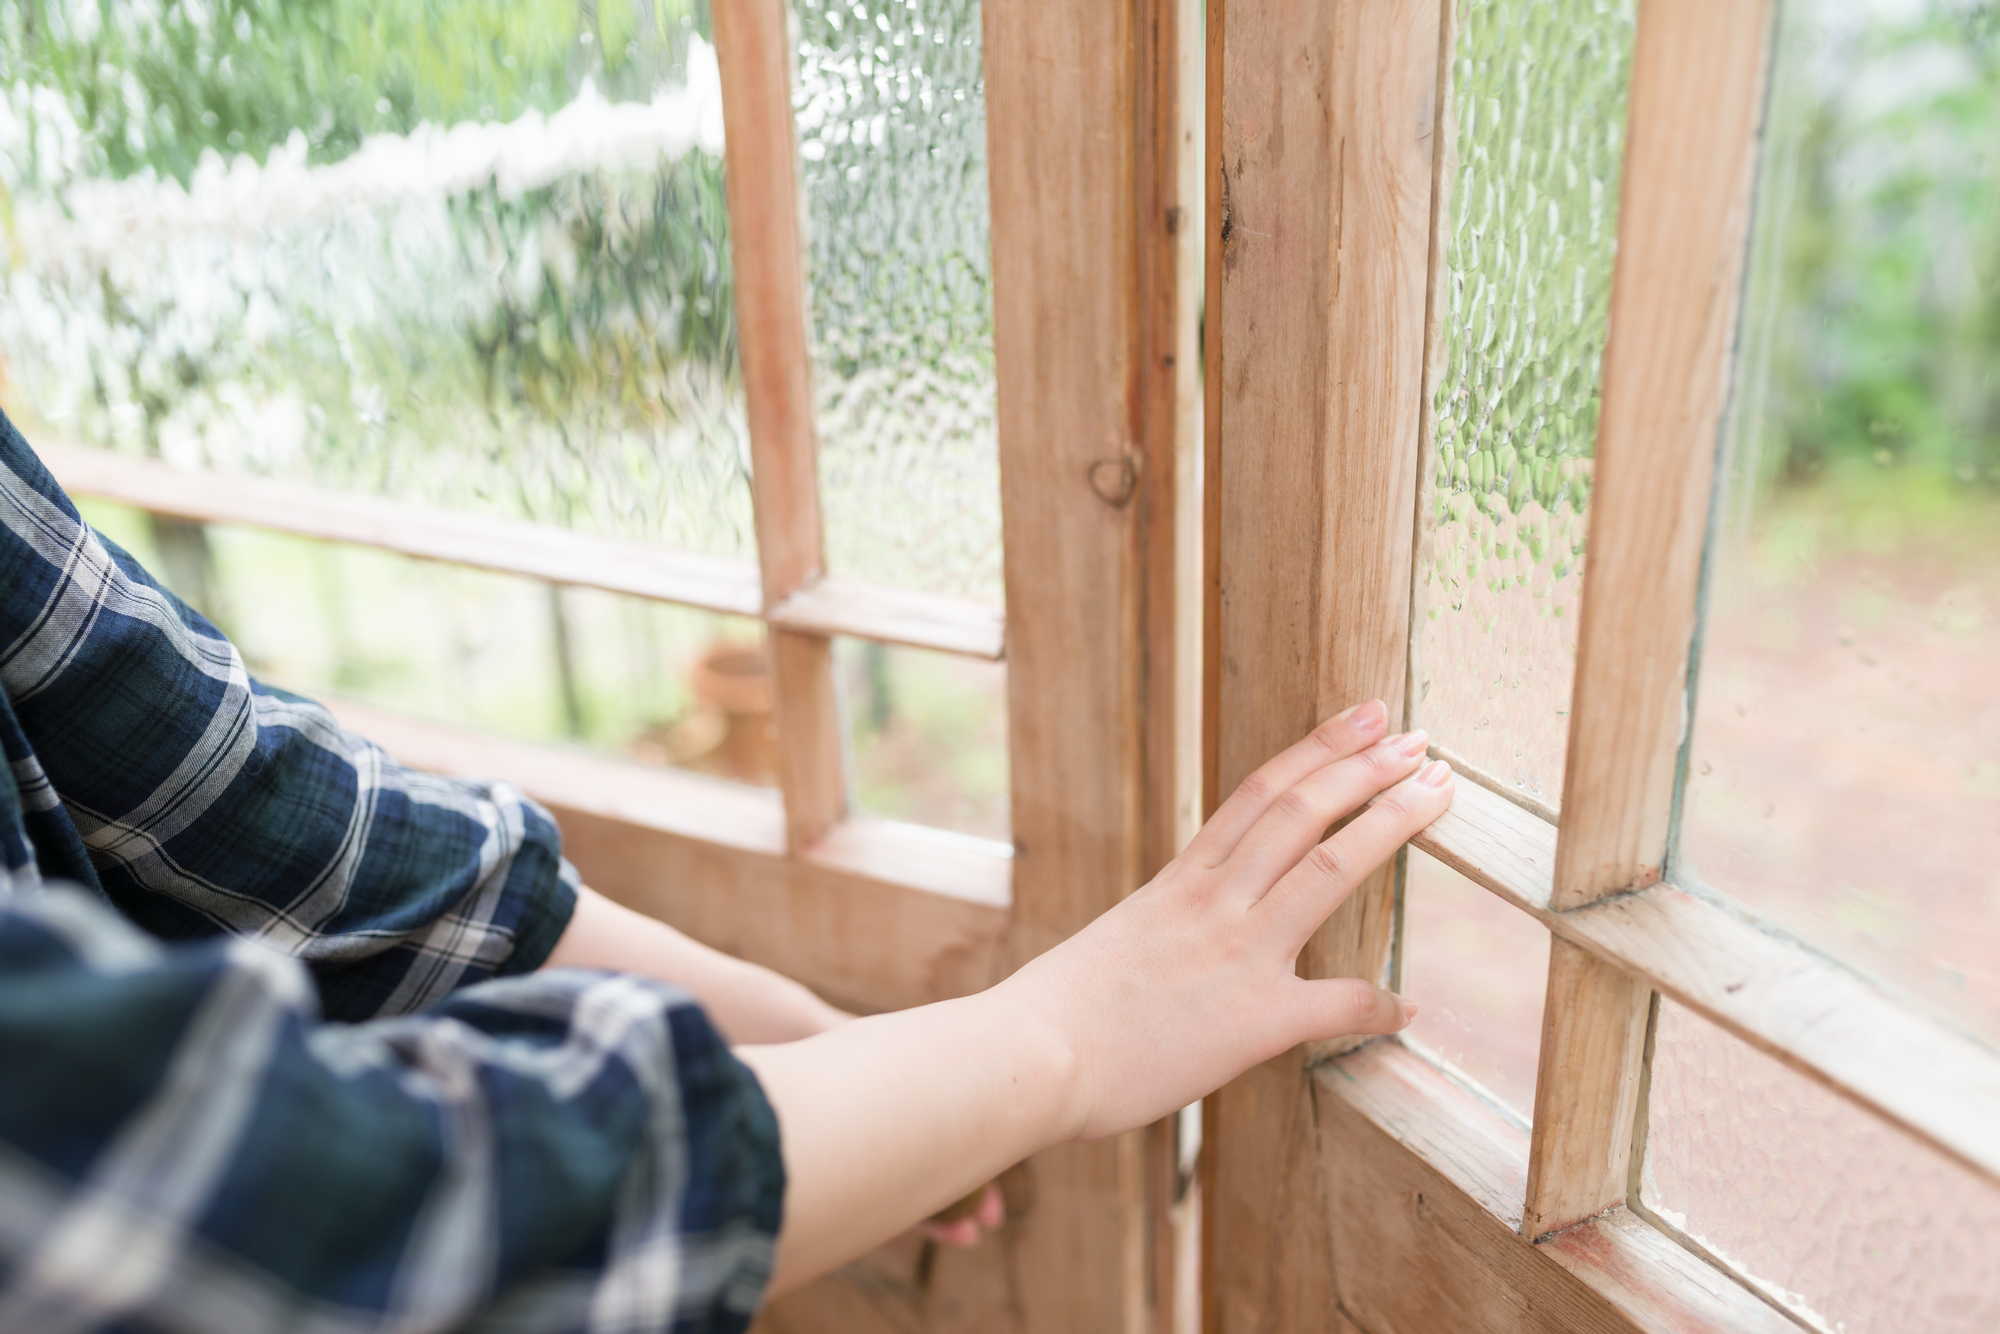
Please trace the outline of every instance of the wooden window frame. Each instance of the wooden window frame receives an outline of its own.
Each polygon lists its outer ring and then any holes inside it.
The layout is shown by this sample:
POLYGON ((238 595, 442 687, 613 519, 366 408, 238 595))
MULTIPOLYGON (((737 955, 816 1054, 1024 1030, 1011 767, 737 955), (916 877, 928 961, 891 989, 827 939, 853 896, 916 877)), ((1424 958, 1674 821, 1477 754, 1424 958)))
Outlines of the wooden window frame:
MULTIPOLYGON (((1191 609, 1199 463, 1199 131, 1180 92, 1199 78, 1200 0, 982 0, 1006 609, 828 573, 821 539, 788 0, 715 0, 711 10, 727 128, 725 161, 758 556, 756 562, 260 478, 197 471, 51 442, 38 451, 68 491, 190 521, 248 526, 757 619, 767 627, 773 667, 779 789, 764 791, 408 717, 350 701, 329 701, 340 719, 408 763, 441 772, 505 776, 551 808, 586 882, 721 949, 777 968, 860 1011, 902 1007, 977 991, 1087 923, 1170 858, 1195 818, 1198 606, 1191 609), (848 804, 831 651, 837 635, 1007 662, 1014 849, 854 814, 848 804)), ((1167 1330, 1192 1274, 1174 1121, 1098 1144, 1062 1146, 1008 1174, 1012 1223, 994 1243, 969 1253, 885 1253, 789 1296, 762 1315, 759 1328, 859 1331, 1006 1321, 1036 1329, 1167 1330)))
MULTIPOLYGON (((1412 842, 1549 928, 1552 947, 1532 1131, 1396 1040, 1293 1052, 1251 1072, 1208 1100, 1205 1142, 1205 1328, 1212 1334, 1254 1330, 1795 1330, 1803 1326, 1638 1200, 1650 1023, 1665 995, 1992 1182, 2000 1180, 2000 1055, 1895 1000, 1844 968, 1662 878, 1687 709, 1700 571, 1737 314, 1773 15, 1768 0, 1640 0, 1564 802, 1559 816, 1466 769, 1452 811, 1412 842)), ((1429 472, 1427 404, 1443 350, 1434 298, 1449 208, 1451 0, 1209 0, 1210 156, 1208 485, 1207 802, 1320 717, 1370 695, 1409 715, 1412 577, 1429 472)), ((1393 891, 1386 875, 1362 888, 1307 948, 1302 972, 1383 978, 1393 952, 1393 891)))

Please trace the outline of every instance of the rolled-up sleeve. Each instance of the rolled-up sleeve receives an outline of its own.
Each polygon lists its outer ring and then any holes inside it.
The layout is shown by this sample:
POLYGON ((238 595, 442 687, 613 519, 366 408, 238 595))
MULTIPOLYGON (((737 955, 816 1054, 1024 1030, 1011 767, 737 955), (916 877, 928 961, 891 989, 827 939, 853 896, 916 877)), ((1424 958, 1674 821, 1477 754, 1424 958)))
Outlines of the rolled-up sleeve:
POLYGON ((760 1088, 683 993, 639 979, 568 970, 500 980, 462 990, 424 1014, 350 1025, 321 1022, 308 975, 298 961, 242 938, 162 947, 93 899, 68 887, 9 890, 0 881, 0 1251, 0 1329, 373 1330, 385 1328, 713 1332, 746 1329, 769 1275, 784 1186, 775 1120, 760 1088))
POLYGON ((478 783, 416 773, 339 726, 324 707, 252 680, 233 644, 122 551, 91 530, 6 418, 0 417, 0 675, 8 703, 0 728, 30 830, 45 862, 42 874, 66 876, 100 890, 127 918, 164 940, 185 940, 229 932, 305 960, 316 976, 327 1016, 353 1021, 417 1011, 477 981, 533 971, 546 959, 573 912, 576 882, 549 814, 505 782, 478 783))

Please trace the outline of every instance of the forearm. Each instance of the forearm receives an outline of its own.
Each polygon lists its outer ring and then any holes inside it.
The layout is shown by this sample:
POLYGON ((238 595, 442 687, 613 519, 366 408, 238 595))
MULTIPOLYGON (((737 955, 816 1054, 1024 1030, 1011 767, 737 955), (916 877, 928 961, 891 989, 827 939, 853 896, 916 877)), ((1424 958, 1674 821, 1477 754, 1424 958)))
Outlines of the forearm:
POLYGON ((732 1044, 786 1042, 820 1033, 850 1017, 803 986, 772 971, 714 950, 657 920, 631 910, 583 886, 570 924, 543 966, 549 968, 582 967, 635 974, 679 985, 696 997, 722 1035, 732 1044))
POLYGON ((757 1075, 778 1116, 788 1187, 772 1292, 782 1291, 864 1253, 1043 1147, 1074 1137, 1078 1126, 1077 1057, 1061 1033, 1041 1019, 1018 985, 1003 984, 977 996, 859 1020, 803 1042, 739 1048, 737 1054, 757 1075))

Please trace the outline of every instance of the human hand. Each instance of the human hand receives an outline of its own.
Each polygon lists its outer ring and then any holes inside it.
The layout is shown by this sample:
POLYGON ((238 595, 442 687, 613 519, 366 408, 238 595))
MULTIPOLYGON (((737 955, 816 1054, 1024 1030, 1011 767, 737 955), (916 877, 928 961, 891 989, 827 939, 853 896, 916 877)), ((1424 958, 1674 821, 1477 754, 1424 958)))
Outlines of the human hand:
POLYGON ((1005 1202, 997 1181, 989 1181, 918 1225, 919 1232, 930 1241, 959 1248, 975 1247, 986 1233, 997 1230, 1005 1220, 1005 1202))
POLYGON ((772 1289, 778 1293, 871 1248, 1041 1148, 1066 1140, 1100 1138, 1156 1120, 1303 1040, 1402 1029, 1416 1008, 1365 980, 1298 978, 1298 951, 1328 915, 1405 841, 1450 806, 1453 776, 1443 763, 1422 767, 1424 734, 1385 738, 1387 711, 1378 700, 1333 718, 1251 775, 1173 864, 1098 920, 985 993, 850 1022, 803 1041, 739 1048, 778 1114, 787 1174, 787 1196, 772 1289), (1352 814, 1337 834, 1321 839, 1328 826, 1352 814))
POLYGON ((1023 968, 999 988, 1023 1015, 1035 1015, 1072 1053, 1074 1076, 1067 1128, 1074 1139, 1095 1139, 1156 1120, 1303 1040, 1399 1031, 1415 1016, 1415 1005, 1365 980, 1298 978, 1296 958, 1309 937, 1364 879, 1450 806, 1454 775, 1442 761, 1424 767, 1425 732, 1385 737, 1387 709, 1375 700, 1334 717, 1249 776, 1173 863, 1089 927, 1023 968), (1351 814, 1355 817, 1329 838, 1324 830, 1351 814))

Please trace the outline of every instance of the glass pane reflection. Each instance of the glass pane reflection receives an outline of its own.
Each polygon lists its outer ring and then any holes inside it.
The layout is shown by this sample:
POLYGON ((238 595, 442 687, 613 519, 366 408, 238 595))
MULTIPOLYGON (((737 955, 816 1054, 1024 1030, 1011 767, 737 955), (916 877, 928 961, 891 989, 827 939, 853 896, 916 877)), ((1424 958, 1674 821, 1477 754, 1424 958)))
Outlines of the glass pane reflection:
POLYGON ((1995 1042, 2000 1042, 2000 27, 1958 6, 1876 6, 1791 12, 1777 70, 1739 413, 1716 545, 1675 877, 1705 882, 1995 1042))
POLYGON ((1452 70, 1455 166, 1447 182, 1449 231, 1440 299, 1446 357, 1433 392, 1434 508, 1419 578, 1424 610, 1418 711, 1439 742, 1494 776, 1552 803, 1560 797, 1611 274, 1634 23, 1634 0, 1472 0, 1463 4, 1452 70))
POLYGON ((1011 837, 1005 664, 843 638, 835 640, 841 692, 853 764, 853 804, 858 811, 1009 843, 1011 837))
POLYGON ((828 565, 843 573, 1000 601, 1000 539, 982 46, 978 0, 798 0, 800 44, 795 96, 810 233, 809 290, 828 565))
POLYGON ((100 5, 8 7, 0 19, 0 182, 10 202, 0 354, 8 402, 35 438, 62 437, 199 465, 267 473, 732 553, 748 553, 749 505, 721 174, 720 82, 692 0, 601 6, 456 0, 291 0, 227 6, 230 22, 210 22, 205 6, 112 0, 100 5))
POLYGON ((2000 1189, 1670 1001, 1662 1001, 1652 1067, 1642 1197, 1646 1205, 1816 1329, 1858 1334, 1985 1334, 2000 1327, 2000 1189))
POLYGON ((1414 848, 1408 851, 1402 950, 1402 988, 1421 1008, 1406 1036, 1457 1069, 1526 1121, 1533 1110, 1550 949, 1548 932, 1538 922, 1439 861, 1414 848))

